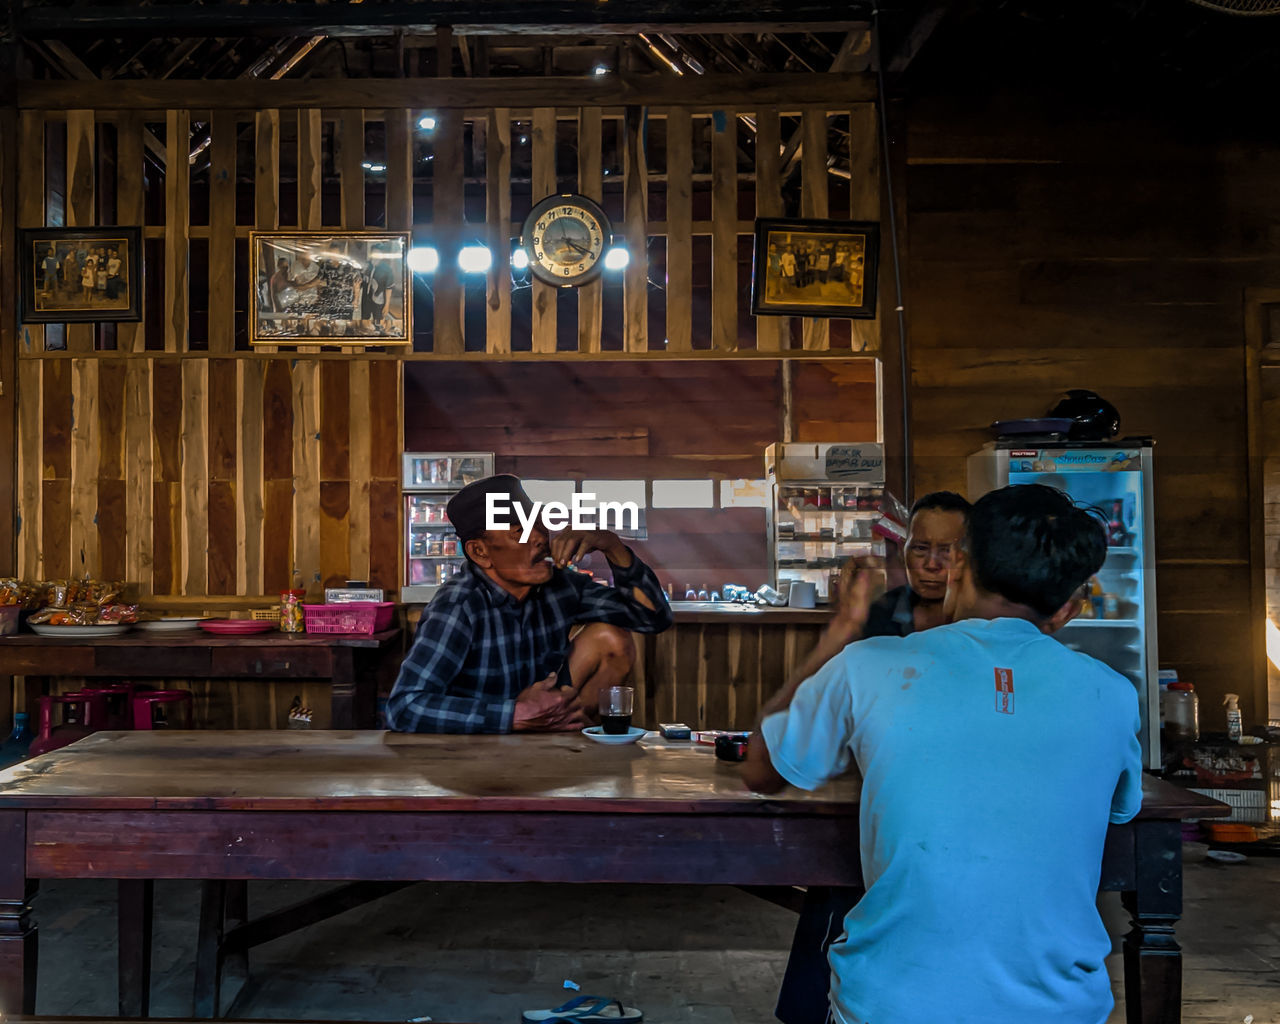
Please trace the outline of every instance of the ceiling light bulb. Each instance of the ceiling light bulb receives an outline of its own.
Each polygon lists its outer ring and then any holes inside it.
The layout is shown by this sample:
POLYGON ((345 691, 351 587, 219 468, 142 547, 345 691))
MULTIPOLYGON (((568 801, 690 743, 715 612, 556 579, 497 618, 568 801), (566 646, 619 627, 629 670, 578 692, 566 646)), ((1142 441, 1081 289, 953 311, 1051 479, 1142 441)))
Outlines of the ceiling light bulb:
POLYGON ((460 250, 458 258, 458 266, 465 273, 486 273, 492 265, 492 256, 488 248, 482 245, 465 246, 460 250))
POLYGON ((524 270, 528 268, 529 264, 529 257, 527 251, 522 247, 518 247, 513 252, 511 258, 511 266, 517 270, 524 270))
POLYGON ((436 119, 429 115, 425 115, 418 122, 418 126, 421 130, 428 131, 432 131, 436 126, 436 119))
POLYGON ((437 269, 439 262, 438 251, 433 247, 411 247, 406 257, 410 272, 428 274, 432 273, 437 269))
POLYGON ((604 258, 604 265, 607 270, 620 270, 625 268, 629 264, 630 258, 628 250, 622 246, 613 246, 606 251, 604 258))

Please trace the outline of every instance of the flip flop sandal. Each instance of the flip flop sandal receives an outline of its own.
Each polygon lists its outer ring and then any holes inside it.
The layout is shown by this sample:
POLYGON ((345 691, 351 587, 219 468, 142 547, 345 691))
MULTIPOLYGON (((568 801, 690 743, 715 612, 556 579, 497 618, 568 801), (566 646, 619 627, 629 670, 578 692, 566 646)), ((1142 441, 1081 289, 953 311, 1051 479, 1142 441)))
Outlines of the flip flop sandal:
POLYGON ((525 1011, 522 1016, 522 1024, 579 1024, 615 1024, 640 1024, 643 1020, 643 1014, 639 1009, 625 1006, 619 1000, 587 995, 582 995, 574 998, 559 1007, 547 1010, 525 1011))

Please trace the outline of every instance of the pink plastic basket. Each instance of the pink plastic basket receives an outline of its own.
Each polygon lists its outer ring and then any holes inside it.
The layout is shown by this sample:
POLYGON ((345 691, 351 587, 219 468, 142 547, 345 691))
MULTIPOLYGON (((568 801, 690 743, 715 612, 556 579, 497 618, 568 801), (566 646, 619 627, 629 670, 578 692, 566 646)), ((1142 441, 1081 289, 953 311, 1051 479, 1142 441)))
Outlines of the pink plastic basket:
POLYGON ((307 633, 326 634, 372 634, 390 627, 394 611, 394 602, 351 602, 331 604, 303 604, 305 629, 307 633))

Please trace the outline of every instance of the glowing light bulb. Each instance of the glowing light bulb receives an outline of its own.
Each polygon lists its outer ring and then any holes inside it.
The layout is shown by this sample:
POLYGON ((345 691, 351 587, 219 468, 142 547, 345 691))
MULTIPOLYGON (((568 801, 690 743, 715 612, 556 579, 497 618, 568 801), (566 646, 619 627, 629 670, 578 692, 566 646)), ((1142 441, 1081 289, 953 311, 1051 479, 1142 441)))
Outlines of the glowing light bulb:
POLYGON ((412 247, 407 254, 407 263, 411 272, 427 274, 432 273, 438 268, 439 260, 438 251, 433 247, 412 247))
POLYGON ((621 270, 628 266, 630 259, 629 253, 625 247, 619 246, 614 246, 606 251, 604 258, 604 265, 607 270, 621 270))
POLYGON ((465 273, 486 273, 492 265, 492 255, 486 246, 478 245, 465 246, 460 250, 458 258, 458 266, 465 273))

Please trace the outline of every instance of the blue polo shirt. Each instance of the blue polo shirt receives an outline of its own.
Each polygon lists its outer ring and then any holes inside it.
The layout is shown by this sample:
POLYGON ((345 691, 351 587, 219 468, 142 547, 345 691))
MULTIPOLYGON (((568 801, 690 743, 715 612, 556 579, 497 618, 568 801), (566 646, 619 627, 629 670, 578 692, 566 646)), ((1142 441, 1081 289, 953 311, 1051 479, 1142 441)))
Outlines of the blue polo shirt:
POLYGON ((861 861, 867 892, 845 918, 845 935, 830 948, 832 1010, 839 1024, 1019 1024, 1050 1019, 1057 1024, 1103 1024, 1113 1003, 1104 960, 1111 946, 1095 904, 1107 825, 1132 819, 1142 803, 1138 697, 1132 683, 1100 662, 1070 650, 1023 619, 971 619, 904 637, 873 638, 851 645, 800 686, 788 710, 767 717, 761 727, 773 764, 788 783, 813 790, 855 763, 864 778, 860 811, 861 861))

